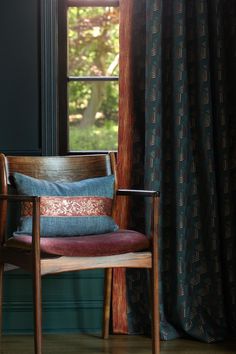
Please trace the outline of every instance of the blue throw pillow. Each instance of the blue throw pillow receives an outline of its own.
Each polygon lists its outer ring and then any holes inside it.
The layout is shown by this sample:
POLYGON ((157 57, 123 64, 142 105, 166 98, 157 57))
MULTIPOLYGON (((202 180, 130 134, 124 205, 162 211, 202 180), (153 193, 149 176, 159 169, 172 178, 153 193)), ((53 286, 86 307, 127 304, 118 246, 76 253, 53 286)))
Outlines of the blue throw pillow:
MULTIPOLYGON (((114 175, 83 180, 76 182, 53 182, 37 179, 18 173, 14 173, 13 178, 18 194, 41 197, 40 210, 40 234, 44 237, 69 236, 74 236, 96 234, 111 232, 116 231, 118 227, 111 216, 114 187, 114 175)), ((19 225, 15 235, 28 234, 32 234, 32 202, 23 202, 21 209, 21 216, 19 225)))

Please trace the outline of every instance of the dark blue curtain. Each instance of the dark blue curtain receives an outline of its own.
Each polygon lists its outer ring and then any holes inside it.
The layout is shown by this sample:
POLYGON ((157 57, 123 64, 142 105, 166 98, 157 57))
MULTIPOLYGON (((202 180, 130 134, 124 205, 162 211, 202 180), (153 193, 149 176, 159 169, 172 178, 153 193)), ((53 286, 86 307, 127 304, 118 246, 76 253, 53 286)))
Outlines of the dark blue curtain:
POLYGON ((236 96, 235 92, 236 72, 236 0, 147 0, 147 47, 146 70, 146 127, 145 170, 146 188, 161 190, 160 223, 160 263, 161 335, 164 340, 186 335, 208 342, 216 341, 236 334, 236 216, 235 212, 236 188, 235 178, 236 158, 236 96))

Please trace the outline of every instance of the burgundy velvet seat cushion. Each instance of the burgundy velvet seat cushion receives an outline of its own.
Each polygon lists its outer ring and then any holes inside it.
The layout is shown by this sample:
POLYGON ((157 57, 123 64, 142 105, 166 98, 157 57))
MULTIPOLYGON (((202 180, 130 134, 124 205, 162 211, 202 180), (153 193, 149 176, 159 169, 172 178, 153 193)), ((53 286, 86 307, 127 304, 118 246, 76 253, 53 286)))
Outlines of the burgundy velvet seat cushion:
MULTIPOLYGON (((144 250, 149 249, 150 243, 146 236, 138 232, 129 230, 117 230, 119 231, 98 235, 94 235, 74 237, 45 237, 40 239, 40 243, 41 251, 48 254, 70 256, 80 256, 84 257, 93 256, 104 256, 120 254, 144 250)), ((32 237, 28 235, 22 235, 20 236, 14 236, 7 241, 6 246, 26 249, 30 249, 32 241, 32 237)))

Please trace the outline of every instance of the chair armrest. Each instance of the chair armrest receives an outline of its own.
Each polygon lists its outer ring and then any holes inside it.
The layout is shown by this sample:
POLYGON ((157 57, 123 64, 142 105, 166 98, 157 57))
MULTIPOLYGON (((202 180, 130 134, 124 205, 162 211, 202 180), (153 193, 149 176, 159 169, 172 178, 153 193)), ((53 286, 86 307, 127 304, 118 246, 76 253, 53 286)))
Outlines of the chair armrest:
POLYGON ((160 196, 160 192, 158 191, 144 190, 140 190, 122 189, 118 189, 116 193, 117 195, 130 196, 135 196, 152 197, 158 197, 160 196))
POLYGON ((0 196, 0 200, 5 200, 18 202, 21 201, 27 201, 34 202, 40 198, 41 197, 35 196, 18 195, 11 195, 3 194, 1 195, 0 196))
POLYGON ((115 194, 118 196, 135 196, 150 197, 152 198, 151 203, 151 230, 150 228, 151 234, 152 243, 153 257, 153 265, 155 262, 155 267, 157 267, 157 263, 158 235, 158 217, 159 201, 160 193, 159 191, 143 190, 118 189, 115 194))

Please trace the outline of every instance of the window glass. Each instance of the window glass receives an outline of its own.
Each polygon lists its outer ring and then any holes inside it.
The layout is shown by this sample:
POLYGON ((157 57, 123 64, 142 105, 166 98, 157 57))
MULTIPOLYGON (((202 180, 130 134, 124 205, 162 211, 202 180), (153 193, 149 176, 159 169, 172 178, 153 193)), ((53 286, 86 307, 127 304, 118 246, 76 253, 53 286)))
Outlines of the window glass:
POLYGON ((119 33, 119 12, 118 8, 110 7, 70 7, 68 10, 68 44, 69 56, 68 71, 70 76, 107 76, 118 75, 118 63, 119 41, 118 37, 119 33))
POLYGON ((69 147, 71 151, 78 150, 117 150, 118 141, 118 81, 94 81, 92 82, 70 82, 68 90, 69 122, 69 147))
POLYGON ((69 151, 84 150, 117 150, 118 130, 118 100, 119 92, 118 88, 119 60, 119 8, 113 7, 68 7, 68 87, 67 91, 68 95, 69 151))

